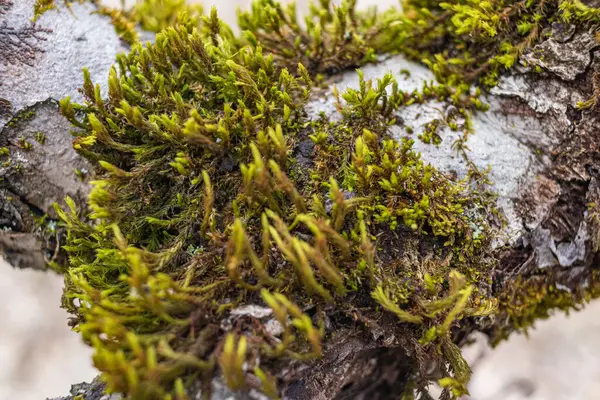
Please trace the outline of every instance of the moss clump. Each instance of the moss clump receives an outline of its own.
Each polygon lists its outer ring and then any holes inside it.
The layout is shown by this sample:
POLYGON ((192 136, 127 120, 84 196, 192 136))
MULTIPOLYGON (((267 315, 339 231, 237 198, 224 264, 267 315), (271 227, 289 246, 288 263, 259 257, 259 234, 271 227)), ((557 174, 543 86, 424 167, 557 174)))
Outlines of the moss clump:
MULTIPOLYGON (((151 32, 158 32, 168 27, 179 23, 178 16, 183 13, 187 14, 186 18, 189 19, 187 23, 198 24, 202 14, 202 7, 199 5, 188 5, 185 0, 149 0, 137 1, 131 8, 116 8, 103 6, 96 0, 63 0, 59 3, 70 9, 70 5, 75 2, 82 3, 88 2, 99 5, 98 13, 110 17, 116 31, 122 39, 129 43, 133 43, 139 40, 139 35, 136 29, 138 26, 142 29, 151 32)), ((35 21, 42 15, 48 11, 57 9, 56 0, 36 0, 34 7, 34 15, 33 20, 35 21)))
POLYGON ((199 5, 187 5, 185 0, 146 0, 135 3, 130 9, 119 9, 107 7, 101 7, 98 12, 101 14, 109 16, 117 32, 122 39, 129 43, 133 43, 139 40, 139 36, 136 30, 138 26, 145 31, 154 32, 159 32, 167 27, 175 25, 181 22, 178 18, 180 14, 185 13, 187 19, 186 23, 194 25, 198 25, 202 15, 202 7, 199 5))
POLYGON ((509 334, 516 330, 527 333, 536 321, 550 318, 557 309, 568 313, 572 310, 581 310, 585 304, 600 297, 600 277, 597 270, 593 270, 583 278, 588 284, 572 290, 559 283, 560 281, 554 272, 540 273, 526 279, 519 277, 515 279, 499 297, 501 312, 496 317, 507 321, 502 324, 497 324, 492 336, 495 344, 507 338, 509 334))
MULTIPOLYGON (((53 0, 36 0, 36 1, 34 5, 34 15, 33 20, 35 21, 43 14, 48 11, 56 8, 55 1, 53 0)), ((65 4, 69 5, 68 4, 67 0, 65 0, 65 4)))
MULTIPOLYGON (((32 21, 35 22, 45 13, 49 11, 58 9, 57 2, 56 0, 35 0, 34 7, 34 13, 32 21)), ((82 3, 89 2, 97 5, 98 1, 96 0, 59 0, 58 3, 63 5, 70 10, 71 4, 74 3, 82 3)))
POLYGON ((30 151, 34 148, 33 147, 32 143, 28 142, 23 135, 18 138, 17 145, 18 147, 26 151, 30 151))
POLYGON ((187 17, 190 18, 192 23, 198 23, 203 9, 200 5, 187 5, 185 0, 145 0, 134 5, 131 13, 132 18, 138 22, 145 31, 158 32, 178 23, 179 15, 184 12, 188 14, 187 17))
POLYGON ((39 131, 35 133, 35 139, 40 145, 44 145, 46 143, 47 137, 45 133, 40 131, 39 131))
POLYGON ((572 24, 582 27, 596 27, 600 19, 600 9, 590 6, 579 0, 518 1, 514 0, 488 1, 469 0, 440 2, 427 0, 403 0, 403 13, 391 10, 379 17, 383 33, 375 48, 390 52, 399 51, 427 64, 436 75, 437 81, 468 90, 459 83, 479 82, 485 86, 494 86, 502 73, 515 65, 522 54, 550 35, 553 24, 572 24))
MULTIPOLYGON (((312 8, 302 29, 293 10, 270 0, 260 0, 239 18, 244 33, 237 38, 214 12, 200 20, 184 17, 157 35, 155 44, 135 44, 129 54, 119 56, 109 75, 109 94, 103 93, 84 71, 83 106, 61 100, 61 112, 78 128, 73 147, 96 165, 96 178, 89 200, 90 213, 79 209, 68 199, 69 210, 56 209, 68 231, 65 306, 74 316, 72 322, 96 351, 93 359, 111 390, 136 398, 186 398, 186 389, 196 382, 203 382, 204 393, 210 393, 210 378, 220 374, 234 391, 254 389, 274 398, 278 396, 277 369, 291 359, 307 362, 322 357, 335 330, 349 327, 368 331, 369 321, 378 321, 413 358, 433 360, 441 372, 445 398, 465 394, 470 371, 452 337, 452 330, 467 321, 481 320, 496 312, 499 301, 491 287, 493 197, 481 184, 485 177, 473 167, 468 178, 457 182, 424 162, 412 149, 413 141, 396 142, 386 135, 398 108, 431 100, 449 101, 466 120, 461 129, 470 134, 469 113, 487 108, 466 83, 478 78, 488 85, 508 63, 471 59, 470 52, 485 41, 491 59, 512 53, 499 44, 523 38, 512 33, 533 2, 455 3, 404 2, 404 14, 392 10, 382 15, 356 12, 354 0, 334 8, 328 0, 312 8), (309 120, 303 106, 310 96, 315 76, 373 61, 377 52, 402 51, 423 57, 441 81, 410 93, 402 91, 390 73, 373 83, 359 73, 360 87, 338 95, 342 121, 309 120), (232 319, 230 312, 244 303, 267 306, 282 332, 271 334, 258 317, 232 319), (310 156, 298 156, 302 148, 311 148, 310 156), (493 16, 513 7, 504 19, 493 16), (82 119, 74 110, 85 111, 82 119)), ((555 18, 583 20, 587 11, 578 6, 569 18, 565 1, 542 9, 550 22, 555 18)), ((437 126, 444 123, 458 130, 453 118, 431 123, 422 139, 435 143, 437 126)), ((405 395, 425 390, 429 382, 425 374, 414 376, 405 395)))
POLYGON ((32 119, 36 115, 35 111, 26 109, 21 111, 18 114, 11 118, 7 125, 9 127, 13 127, 22 122, 25 122, 32 119))

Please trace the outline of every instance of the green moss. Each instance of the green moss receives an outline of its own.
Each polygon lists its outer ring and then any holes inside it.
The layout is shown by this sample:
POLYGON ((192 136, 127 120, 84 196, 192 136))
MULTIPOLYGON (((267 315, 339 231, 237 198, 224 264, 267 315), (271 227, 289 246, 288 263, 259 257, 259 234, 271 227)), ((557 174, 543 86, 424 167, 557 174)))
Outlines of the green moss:
POLYGON ((26 137, 20 136, 17 143, 17 146, 26 151, 30 151, 33 149, 33 145, 24 138, 26 137))
POLYGON ((13 127, 22 122, 25 122, 32 119, 36 115, 35 111, 27 109, 24 109, 11 118, 7 125, 9 127, 13 127))
MULTIPOLYGON (((49 11, 58 9, 57 2, 56 0, 35 0, 34 7, 34 15, 31 21, 35 22, 45 13, 49 11)), ((64 5, 67 9, 71 10, 71 3, 82 3, 89 2, 93 4, 97 4, 99 2, 96 0, 59 0, 58 3, 64 5)))
MULTIPOLYGON (((132 398, 184 398, 191 382, 208 382, 218 373, 233 390, 257 390, 274 398, 278 393, 276 378, 280 360, 308 362, 322 357, 332 334, 327 325, 363 330, 363 321, 389 321, 390 334, 411 354, 437 362, 445 397, 464 395, 470 372, 450 334, 466 320, 482 320, 498 312, 498 305, 510 310, 510 301, 494 293, 490 284, 495 261, 491 250, 496 214, 493 194, 487 192, 485 173, 472 166, 467 179, 456 181, 422 161, 409 139, 398 143, 387 135, 399 108, 434 100, 451 102, 466 122, 458 127, 453 115, 429 122, 421 140, 438 143, 437 128, 443 123, 465 134, 455 146, 460 151, 471 133, 470 112, 487 109, 470 83, 492 84, 502 70, 512 65, 522 50, 536 41, 540 30, 555 20, 594 21, 591 11, 577 2, 547 2, 542 19, 527 17, 535 2, 453 2, 405 1, 403 14, 393 9, 383 14, 356 11, 352 0, 334 8, 328 0, 314 7, 301 25, 294 9, 269 0, 257 0, 249 12, 240 14, 241 36, 237 37, 213 12, 203 19, 181 15, 175 24, 159 33, 154 44, 134 44, 130 53, 119 56, 108 77, 109 93, 103 93, 84 70, 83 106, 61 100, 61 111, 78 130, 73 147, 95 165, 95 179, 87 211, 68 199, 69 210, 56 210, 68 231, 65 306, 73 315, 76 328, 95 349, 94 362, 112 391, 122 392, 132 398), (309 120, 304 107, 319 76, 375 60, 376 53, 399 51, 420 59, 433 70, 439 80, 412 92, 403 92, 391 74, 369 82, 359 70, 359 88, 336 94, 342 121, 309 120), (264 328, 264 321, 246 316, 227 328, 221 323, 237 305, 253 303, 268 306, 284 331, 276 340, 264 328), (315 145, 311 158, 296 156, 302 143, 315 145), (469 54, 484 43, 487 50, 475 58, 469 54), (86 111, 81 119, 74 110, 86 111)), ((541 314, 528 297, 524 306, 508 313, 523 325, 541 314)), ((574 305, 561 298, 550 298, 540 309, 574 305)), ((410 386, 423 390, 429 381, 416 375, 410 386)), ((532 296, 546 293, 535 286, 532 296)), ((167 26, 175 20, 160 17, 167 26)))
MULTIPOLYGON (((33 21, 35 21, 43 14, 48 11, 56 8, 55 1, 53 0, 36 0, 34 6, 34 14, 33 21)), ((69 4, 66 1, 66 0, 65 1, 65 4, 69 4)))
POLYGON ((478 81, 484 85, 493 86, 497 82, 499 75, 514 65, 524 51, 530 48, 543 39, 543 33, 548 32, 553 23, 571 23, 581 25, 593 25, 598 23, 600 13, 598 8, 591 7, 578 0, 526 1, 503 0, 494 2, 473 0, 440 2, 433 2, 426 0, 406 0, 402 2, 404 13, 398 16, 391 11, 386 14, 382 21, 388 21, 383 31, 379 48, 389 51, 401 51, 417 60, 421 60, 428 64, 440 82, 446 82, 453 85, 462 81, 469 82, 478 81), (438 45, 443 40, 442 48, 438 45))
MULTIPOLYGON (((168 27, 179 23, 178 16, 183 13, 187 14, 189 24, 199 24, 202 13, 202 7, 199 5, 188 5, 185 0, 145 0, 137 1, 131 8, 116 8, 103 6, 99 5, 97 13, 104 15, 109 17, 118 35, 125 41, 131 44, 139 40, 139 35, 136 29, 139 25, 140 28, 150 32, 158 32, 168 27)), ((36 0, 34 7, 34 14, 33 21, 35 21, 42 15, 48 11, 57 9, 56 0, 36 0)), ((82 3, 87 2, 98 4, 97 0, 63 0, 58 2, 70 9, 71 3, 77 2, 82 3)))
POLYGON ((101 7, 98 11, 99 14, 109 17, 119 37, 128 43, 133 43, 139 40, 139 35, 136 29, 137 22, 135 18, 133 18, 130 12, 120 9, 108 7, 101 7))
POLYGON ((179 23, 178 19, 180 14, 185 12, 190 20, 189 22, 193 24, 199 24, 203 9, 201 5, 188 5, 185 0, 147 0, 136 3, 132 10, 132 18, 137 21, 143 29, 152 32, 157 32, 179 23))
POLYGON ((46 143, 47 137, 44 132, 39 131, 35 133, 35 139, 40 145, 44 145, 46 143))
POLYGON ((495 344, 507 338, 514 330, 526 333, 533 327, 536 321, 550 318, 557 309, 568 313, 573 310, 579 310, 591 300, 600 297, 599 275, 597 270, 593 270, 587 278, 588 285, 571 290, 557 283, 557 277, 551 273, 543 272, 526 279, 518 278, 499 297, 501 313, 497 316, 506 320, 506 324, 500 325, 507 329, 500 328, 498 332, 493 332, 495 344))
POLYGON ((202 17, 202 7, 199 5, 190 5, 186 4, 185 0, 145 0, 136 2, 132 7, 128 9, 124 8, 120 9, 108 7, 101 7, 98 12, 103 15, 110 17, 116 31, 122 39, 131 44, 139 40, 139 36, 136 30, 137 27, 149 32, 158 32, 170 26, 175 25, 181 22, 178 18, 180 14, 185 14, 187 19, 186 23, 195 26, 199 25, 202 17))
POLYGON ((425 124, 423 133, 419 135, 419 139, 428 144, 433 144, 437 145, 441 144, 441 138, 437 132, 441 125, 441 119, 435 119, 425 124))

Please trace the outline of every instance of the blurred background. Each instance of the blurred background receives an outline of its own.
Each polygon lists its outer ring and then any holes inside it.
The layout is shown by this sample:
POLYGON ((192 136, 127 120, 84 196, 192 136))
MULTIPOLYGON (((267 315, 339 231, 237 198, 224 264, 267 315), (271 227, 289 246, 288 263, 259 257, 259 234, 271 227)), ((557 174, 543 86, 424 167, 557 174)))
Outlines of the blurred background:
MULTIPOLYGON (((0 400, 42 400, 67 394, 71 384, 91 380, 98 374, 91 364, 91 352, 67 326, 67 313, 59 308, 62 289, 62 278, 50 272, 14 269, 0 258, 0 400)), ((540 321, 529 336, 515 335, 492 351, 486 344, 484 338, 478 338, 473 346, 464 351, 475 372, 470 385, 471 400, 588 400, 600 399, 600 302, 594 302, 583 311, 573 313, 568 317, 561 313, 546 321, 540 321)), ((230 24, 234 24, 237 7, 247 7, 251 0, 202 0, 207 9, 214 5, 218 8, 220 16, 230 24)), ((379 0, 375 3, 381 8, 399 4, 397 0, 379 0)), ((104 0, 104 5, 119 6, 120 0, 104 0)), ((358 0, 361 6, 375 5, 373 1, 358 0)), ((307 6, 308 1, 298 0, 301 9, 307 6)))

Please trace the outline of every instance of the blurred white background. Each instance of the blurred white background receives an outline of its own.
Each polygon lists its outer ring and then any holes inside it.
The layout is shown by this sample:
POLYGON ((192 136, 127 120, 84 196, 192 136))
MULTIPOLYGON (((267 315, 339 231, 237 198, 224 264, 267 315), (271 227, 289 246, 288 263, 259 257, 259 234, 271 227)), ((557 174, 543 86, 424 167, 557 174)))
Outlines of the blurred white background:
MULTIPOLYGON (((72 383, 92 380, 97 373, 91 365, 91 350, 82 344, 77 335, 68 329, 66 313, 59 308, 63 278, 51 273, 13 269, 0 258, 0 400, 38 400, 67 394, 72 383)), ((475 370, 470 388, 473 400, 588 400, 600 399, 600 302, 595 302, 582 312, 574 313, 568 318, 561 314, 548 321, 540 321, 528 339, 524 336, 515 336, 492 351, 481 340, 466 352, 475 370)), ((230 24, 234 22, 237 7, 249 5, 249 0, 203 0, 205 8, 216 5, 222 18, 230 24)), ((393 0, 378 0, 378 7, 385 7, 398 4, 393 0)), ((118 6, 121 0, 104 0, 107 5, 118 6)), ((359 5, 374 5, 374 1, 359 0, 359 5)), ((306 6, 306 1, 300 0, 301 6, 306 6)))

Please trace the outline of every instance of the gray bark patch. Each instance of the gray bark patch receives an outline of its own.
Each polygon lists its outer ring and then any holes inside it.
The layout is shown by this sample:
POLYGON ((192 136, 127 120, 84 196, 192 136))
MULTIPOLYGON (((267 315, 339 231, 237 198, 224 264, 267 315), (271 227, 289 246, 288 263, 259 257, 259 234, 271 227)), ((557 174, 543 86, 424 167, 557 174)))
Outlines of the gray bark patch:
MULTIPOLYGON (((539 174, 550 161, 543 156, 547 150, 558 143, 561 132, 569 128, 570 121, 565 117, 566 105, 579 99, 566 98, 568 90, 559 86, 549 91, 550 96, 540 96, 535 99, 546 99, 548 104, 534 108, 526 103, 534 100, 528 97, 528 81, 524 78, 510 78, 501 84, 496 92, 485 99, 490 105, 490 111, 474 113, 473 120, 475 133, 469 136, 466 146, 469 160, 482 170, 490 169, 489 175, 493 183, 491 190, 498 194, 498 205, 509 223, 498 238, 497 245, 512 243, 525 233, 524 219, 517 210, 517 205, 525 190, 535 182, 539 174)), ((396 114, 403 126, 393 126, 390 133, 395 139, 407 138, 415 140, 413 148, 420 153, 423 160, 441 170, 459 178, 464 178, 468 171, 467 162, 458 154, 453 146, 454 142, 462 136, 462 132, 453 132, 447 125, 437 130, 442 142, 438 146, 425 143, 418 139, 426 124, 444 115, 450 105, 440 102, 428 102, 401 108, 396 114), (412 128, 413 133, 407 134, 405 127, 412 128)), ((408 60, 402 56, 394 56, 378 64, 365 66, 362 70, 366 79, 376 79, 391 71, 398 81, 400 89, 408 92, 422 88, 424 84, 435 80, 433 74, 424 66, 408 60)), ((342 118, 336 108, 336 103, 331 90, 317 94, 307 107, 312 117, 316 118, 322 113, 334 120, 342 118)), ((347 72, 333 82, 341 93, 349 88, 359 88, 359 78, 355 72, 347 72)), ((541 87, 540 91, 549 89, 541 87)))
MULTIPOLYGON (((35 43, 41 50, 30 64, 22 63, 0 63, 0 98, 5 102, 11 102, 13 113, 48 99, 60 99, 70 95, 77 102, 82 102, 82 95, 76 90, 82 86, 82 68, 87 66, 93 79, 101 82, 101 89, 106 93, 106 77, 116 55, 127 50, 116 34, 108 18, 93 13, 94 5, 74 3, 71 12, 64 8, 48 11, 35 24, 48 31, 43 40, 35 43)), ((33 15, 34 0, 19 0, 13 4, 2 18, 8 26, 18 27, 29 23, 33 15)), ((0 129, 9 121, 0 113, 0 129)))

